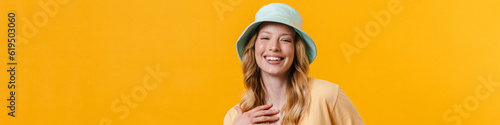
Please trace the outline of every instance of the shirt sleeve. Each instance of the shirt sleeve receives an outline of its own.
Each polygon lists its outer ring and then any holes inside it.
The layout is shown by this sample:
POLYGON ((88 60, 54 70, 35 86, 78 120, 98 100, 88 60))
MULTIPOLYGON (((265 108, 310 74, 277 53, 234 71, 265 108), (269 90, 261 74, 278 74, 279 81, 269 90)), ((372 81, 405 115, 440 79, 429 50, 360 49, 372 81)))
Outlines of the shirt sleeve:
POLYGON ((233 106, 226 114, 224 120, 223 125, 233 125, 234 121, 235 117, 236 119, 237 113, 236 108, 235 110, 233 106))
POLYGON ((339 87, 338 90, 337 100, 334 103, 332 113, 331 115, 333 122, 334 125, 365 125, 364 121, 363 121, 354 105, 344 92, 339 87))

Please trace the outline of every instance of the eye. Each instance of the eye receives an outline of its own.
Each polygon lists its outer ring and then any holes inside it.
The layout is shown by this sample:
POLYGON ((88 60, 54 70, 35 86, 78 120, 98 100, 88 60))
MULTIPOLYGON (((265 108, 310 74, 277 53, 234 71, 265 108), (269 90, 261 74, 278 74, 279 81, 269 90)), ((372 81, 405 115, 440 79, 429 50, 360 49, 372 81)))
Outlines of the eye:
POLYGON ((262 37, 259 39, 264 40, 268 40, 270 39, 266 37, 262 37))
POLYGON ((286 39, 282 39, 282 41, 289 42, 293 42, 290 40, 286 39))

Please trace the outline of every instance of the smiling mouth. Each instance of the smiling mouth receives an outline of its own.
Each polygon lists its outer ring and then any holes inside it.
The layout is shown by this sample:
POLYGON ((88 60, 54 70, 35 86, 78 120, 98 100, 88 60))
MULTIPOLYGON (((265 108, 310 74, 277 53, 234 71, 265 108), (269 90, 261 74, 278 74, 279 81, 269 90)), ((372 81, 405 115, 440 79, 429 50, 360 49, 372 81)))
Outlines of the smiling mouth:
POLYGON ((266 57, 264 58, 268 61, 280 61, 284 59, 285 58, 279 57, 266 57))

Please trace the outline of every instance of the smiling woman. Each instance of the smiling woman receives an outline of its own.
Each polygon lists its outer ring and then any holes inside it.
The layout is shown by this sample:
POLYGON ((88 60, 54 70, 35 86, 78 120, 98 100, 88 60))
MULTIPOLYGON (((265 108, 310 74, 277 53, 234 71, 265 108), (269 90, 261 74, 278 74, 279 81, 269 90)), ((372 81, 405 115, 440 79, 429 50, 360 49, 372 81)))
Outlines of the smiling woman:
POLYGON ((261 69, 265 71, 266 75, 280 75, 286 73, 291 65, 294 57, 294 47, 295 49, 294 43, 300 43, 294 41, 295 35, 295 31, 290 27, 283 24, 276 23, 270 22, 265 22, 260 25, 260 32, 255 34, 258 39, 254 39, 255 43, 255 47, 251 47, 255 49, 255 59, 257 64, 261 69), (262 58, 256 58, 260 56, 262 58))
POLYGON ((339 124, 346 125, 363 125, 364 123, 353 104, 338 85, 325 81, 308 77, 309 64, 315 59, 317 51, 314 42, 306 33, 301 30, 302 24, 302 19, 298 12, 288 5, 277 3, 273 3, 263 7, 257 12, 255 21, 247 27, 237 42, 237 51, 243 66, 245 86, 246 90, 244 95, 239 104, 229 110, 224 119, 224 125, 231 125, 266 124, 302 124, 325 125, 339 124))

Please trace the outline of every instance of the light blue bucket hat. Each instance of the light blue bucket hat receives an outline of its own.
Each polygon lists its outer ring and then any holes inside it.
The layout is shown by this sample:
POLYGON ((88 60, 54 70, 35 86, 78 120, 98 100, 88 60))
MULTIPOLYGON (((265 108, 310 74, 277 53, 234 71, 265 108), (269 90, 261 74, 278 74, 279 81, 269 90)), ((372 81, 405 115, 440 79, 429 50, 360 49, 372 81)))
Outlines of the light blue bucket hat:
POLYGON ((312 63, 316 56, 317 52, 315 44, 311 37, 301 30, 303 21, 300 15, 296 10, 289 6, 285 4, 279 3, 272 3, 262 7, 255 15, 255 21, 248 26, 239 38, 236 44, 237 52, 240 60, 242 60, 244 49, 255 29, 263 22, 275 22, 285 24, 291 27, 293 27, 296 32, 300 35, 304 42, 306 47, 306 52, 310 63, 312 63))

